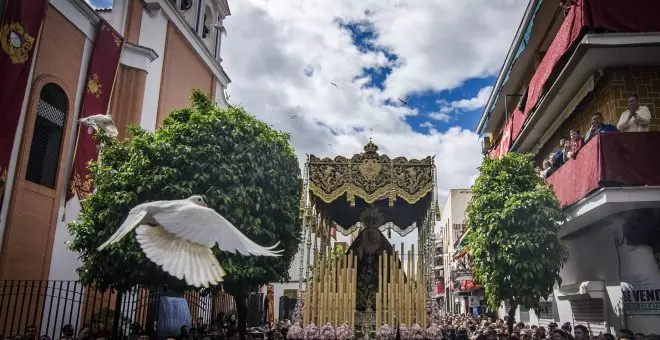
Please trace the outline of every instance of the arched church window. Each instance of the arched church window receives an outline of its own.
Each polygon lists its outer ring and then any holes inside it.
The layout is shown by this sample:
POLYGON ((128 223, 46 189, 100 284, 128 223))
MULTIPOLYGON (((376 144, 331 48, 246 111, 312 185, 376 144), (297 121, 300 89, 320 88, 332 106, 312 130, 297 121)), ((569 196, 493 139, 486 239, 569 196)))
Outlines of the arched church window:
POLYGON ((42 88, 37 109, 37 114, 33 130, 32 138, 25 180, 36 183, 49 188, 54 189, 56 184, 57 175, 66 118, 66 113, 68 109, 68 99, 63 89, 59 86, 50 82, 42 88))

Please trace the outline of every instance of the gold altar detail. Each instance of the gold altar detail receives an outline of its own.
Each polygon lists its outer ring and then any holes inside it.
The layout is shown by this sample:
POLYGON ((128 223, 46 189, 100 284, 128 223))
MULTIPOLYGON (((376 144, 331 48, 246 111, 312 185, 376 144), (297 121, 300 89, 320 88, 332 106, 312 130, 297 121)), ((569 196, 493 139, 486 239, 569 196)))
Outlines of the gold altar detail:
POLYGON ((393 325, 398 323, 427 325, 426 304, 430 295, 432 282, 426 280, 430 275, 434 249, 433 232, 436 221, 439 217, 436 187, 436 169, 433 156, 421 159, 393 158, 378 153, 378 146, 370 141, 364 147, 364 152, 348 157, 320 158, 309 154, 303 172, 303 185, 299 205, 299 214, 304 230, 301 251, 306 251, 306 256, 301 256, 299 294, 294 321, 306 325, 310 324, 323 325, 329 322, 335 325, 346 323, 352 327, 374 329, 386 323, 393 325), (416 229, 420 232, 417 245, 405 250, 403 244, 398 252, 382 232, 394 230, 402 236, 416 229), (331 251, 335 234, 332 229, 352 238, 352 243, 346 252, 331 251))
POLYGON ((317 197, 329 204, 345 194, 351 206, 355 206, 355 197, 359 197, 368 203, 372 203, 383 197, 388 197, 390 207, 398 197, 411 204, 415 203, 433 191, 435 165, 431 156, 420 160, 408 160, 402 156, 391 160, 387 155, 378 154, 378 147, 370 141, 364 148, 364 153, 354 155, 351 159, 340 156, 333 158, 319 158, 313 155, 309 156, 308 170, 309 174, 309 190, 317 197))

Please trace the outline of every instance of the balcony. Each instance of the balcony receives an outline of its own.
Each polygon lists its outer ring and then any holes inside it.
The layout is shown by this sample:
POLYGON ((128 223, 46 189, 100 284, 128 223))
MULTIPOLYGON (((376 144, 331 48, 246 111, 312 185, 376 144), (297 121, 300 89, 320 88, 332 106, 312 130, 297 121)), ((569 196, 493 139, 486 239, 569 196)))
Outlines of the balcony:
POLYGON ((556 78, 550 79, 546 85, 547 91, 543 93, 536 106, 535 110, 525 117, 525 121, 519 134, 513 133, 518 137, 512 143, 511 150, 536 153, 552 136, 574 111, 587 94, 593 91, 601 71, 605 69, 623 66, 654 66, 660 58, 660 33, 595 33, 585 35, 575 48, 571 54, 567 56, 568 60, 561 69, 556 78))
POLYGON ((575 160, 570 160, 560 168, 548 179, 566 215, 566 221, 560 235, 565 236, 608 216, 623 211, 644 208, 660 207, 660 160, 657 156, 660 145, 660 132, 647 132, 645 133, 603 133, 593 139, 581 149, 575 160))

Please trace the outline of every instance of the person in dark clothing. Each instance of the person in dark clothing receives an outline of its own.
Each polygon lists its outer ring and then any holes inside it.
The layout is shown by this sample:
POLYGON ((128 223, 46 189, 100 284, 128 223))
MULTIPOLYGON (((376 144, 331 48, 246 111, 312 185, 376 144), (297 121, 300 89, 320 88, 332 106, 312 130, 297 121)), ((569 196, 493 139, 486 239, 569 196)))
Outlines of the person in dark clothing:
POLYGON ((237 322, 235 314, 230 314, 229 319, 225 325, 227 338, 231 338, 233 335, 237 333, 237 322))
POLYGON ((558 149, 555 150, 556 160, 556 168, 557 168, 561 167, 564 163, 566 146, 569 142, 568 138, 562 137, 560 140, 558 149))
POLYGON ((591 123, 591 127, 585 136, 584 141, 585 144, 589 142, 592 138, 601 133, 606 132, 618 132, 616 126, 609 124, 605 124, 603 121, 603 117, 601 113, 597 112, 592 116, 591 123))

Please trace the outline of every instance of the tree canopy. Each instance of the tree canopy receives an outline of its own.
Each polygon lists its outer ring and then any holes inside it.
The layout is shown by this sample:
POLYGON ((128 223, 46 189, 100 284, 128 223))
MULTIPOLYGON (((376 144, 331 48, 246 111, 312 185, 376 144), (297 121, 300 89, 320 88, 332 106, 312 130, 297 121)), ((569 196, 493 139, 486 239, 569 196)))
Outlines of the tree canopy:
POLYGON ((557 199, 554 193, 539 176, 534 169, 531 155, 510 153, 498 160, 485 158, 480 168, 480 174, 472 188, 473 197, 467 208, 468 240, 470 252, 474 257, 474 270, 475 280, 484 285, 487 302, 490 308, 497 309, 502 301, 508 301, 511 306, 511 323, 516 307, 537 308, 541 298, 548 298, 556 282, 562 283, 559 273, 567 257, 566 247, 559 238, 558 233, 563 216, 557 199))
POLYGON ((209 206, 228 219, 244 234, 259 244, 266 246, 281 242, 282 256, 274 258, 246 257, 214 250, 227 274, 223 286, 230 294, 242 296, 259 285, 288 279, 288 271, 300 240, 301 225, 298 219, 299 196, 302 184, 298 161, 289 143, 289 135, 276 131, 238 107, 220 109, 206 96, 198 91, 193 91, 191 107, 172 112, 156 132, 148 132, 134 126, 129 128, 132 138, 122 141, 116 141, 100 134, 94 136, 102 145, 99 160, 90 165, 91 175, 96 191, 82 202, 82 209, 78 220, 69 224, 71 235, 70 249, 80 254, 82 265, 78 270, 81 281, 87 284, 95 284, 102 289, 113 288, 124 289, 139 284, 165 284, 185 290, 185 283, 163 272, 144 256, 133 234, 118 243, 98 253, 97 247, 116 231, 132 207, 148 201, 182 199, 195 194, 202 194, 209 206))

